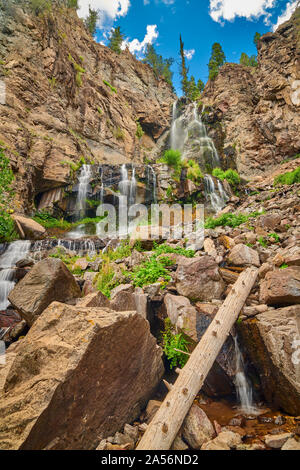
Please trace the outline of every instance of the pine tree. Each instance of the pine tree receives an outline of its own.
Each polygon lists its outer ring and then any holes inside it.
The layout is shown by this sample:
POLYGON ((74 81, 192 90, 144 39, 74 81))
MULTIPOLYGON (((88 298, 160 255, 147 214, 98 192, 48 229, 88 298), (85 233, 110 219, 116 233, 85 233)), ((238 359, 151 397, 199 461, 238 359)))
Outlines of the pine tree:
POLYGON ((202 93, 205 87, 205 84, 204 83, 200 78, 197 83, 197 86, 200 93, 202 93))
POLYGON ((254 40, 253 41, 257 48, 258 44, 259 39, 260 41, 261 35, 261 34, 257 32, 256 31, 254 38, 254 40))
POLYGON ((246 53, 242 53, 240 59, 240 64, 245 66, 252 67, 256 67, 257 65, 256 57, 257 56, 253 55, 249 57, 246 53))
POLYGON ((109 46, 108 47, 115 52, 119 54, 121 53, 121 46, 124 40, 124 35, 121 31, 120 26, 112 30, 110 39, 109 46))
POLYGON ((180 71, 181 79, 181 83, 182 89, 184 96, 189 97, 190 84, 189 81, 188 76, 189 70, 187 66, 186 65, 186 59, 184 49, 184 43, 183 43, 181 35, 180 36, 180 48, 181 64, 180 71))
POLYGON ((214 43, 212 47, 212 52, 208 67, 209 67, 209 79, 211 80, 215 80, 218 74, 219 70, 220 67, 225 64, 226 59, 225 55, 220 44, 218 43, 214 43))
POLYGON ((89 4, 89 14, 87 18, 86 18, 84 22, 87 29, 91 34, 93 36, 95 36, 97 23, 99 19, 99 10, 93 10, 89 4))
POLYGON ((173 80, 173 73, 171 67, 174 61, 172 58, 164 59, 161 55, 157 54, 156 50, 152 44, 147 44, 146 48, 145 55, 143 62, 151 66, 154 72, 157 77, 163 76, 166 81, 173 87, 172 78, 173 80))

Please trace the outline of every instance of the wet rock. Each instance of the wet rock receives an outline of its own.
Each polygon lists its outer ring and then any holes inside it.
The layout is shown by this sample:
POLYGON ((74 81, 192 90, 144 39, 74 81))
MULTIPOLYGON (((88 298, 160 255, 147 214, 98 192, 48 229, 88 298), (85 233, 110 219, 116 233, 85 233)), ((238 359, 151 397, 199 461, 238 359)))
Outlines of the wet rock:
POLYGON ((204 256, 198 259, 183 259, 178 266, 176 273, 176 287, 180 295, 187 297, 192 300, 209 301, 221 298, 225 288, 225 284, 220 275, 217 264, 213 258, 208 256, 204 256))
POLYGON ((278 426, 281 426, 285 424, 286 422, 286 418, 282 416, 277 416, 274 420, 274 424, 278 426))
POLYGON ((1 401, 0 449, 43 449, 54 439, 58 439, 53 449, 95 449, 99 441, 98 436, 106 437, 112 435, 125 425, 138 417, 143 407, 160 381, 164 371, 160 349, 151 335, 148 322, 134 312, 119 313, 96 308, 79 308, 53 302, 36 321, 27 335, 18 346, 4 385, 1 401))
POLYGON ((300 442, 293 438, 289 438, 282 447, 281 450, 285 451, 289 451, 289 450, 293 451, 300 450, 300 442))
POLYGON ((251 320, 247 320, 241 323, 239 327, 242 341, 253 365, 259 374, 261 382, 261 388, 268 403, 278 409, 282 409, 286 412, 292 415, 296 415, 300 413, 300 381, 298 368, 299 360, 299 348, 296 342, 299 332, 298 327, 300 320, 300 305, 295 305, 279 309, 270 310, 255 317, 255 321, 251 320))
POLYGON ((48 306, 52 301, 60 301, 64 302, 70 299, 81 297, 81 292, 79 287, 72 275, 61 260, 52 258, 38 262, 23 279, 14 287, 9 296, 9 300, 14 307, 26 321, 28 325, 32 325, 36 319, 48 306))
POLYGON ((193 449, 200 449, 202 445, 210 440, 214 437, 215 433, 214 428, 212 424, 205 413, 201 408, 193 404, 188 414, 183 423, 182 431, 182 435, 184 439, 189 445, 193 449))
POLYGON ((269 435, 265 436, 265 444, 269 447, 273 449, 281 449, 284 444, 285 444, 287 440, 293 437, 293 434, 289 433, 281 433, 283 434, 273 435, 269 435))
POLYGON ((241 436, 238 434, 231 431, 223 431, 213 440, 209 442, 206 444, 202 445, 201 450, 227 450, 234 449, 239 445, 241 444, 241 436))
POLYGON ((264 280, 260 283, 260 302, 269 305, 279 305, 300 304, 300 266, 296 266, 294 267, 272 271, 267 273, 264 280))
POLYGON ((230 252, 228 258, 228 263, 233 265, 242 267, 245 266, 253 266, 260 267, 260 262, 258 253, 254 250, 246 245, 242 244, 237 244, 230 252))
POLYGON ((30 258, 24 258, 16 262, 16 267, 19 268, 23 268, 32 267, 34 264, 34 260, 33 260, 30 258))
POLYGON ((23 216, 15 215, 15 213, 12 217, 15 222, 16 228, 22 239, 40 240, 41 239, 45 237, 47 233, 45 228, 36 222, 32 219, 23 216))

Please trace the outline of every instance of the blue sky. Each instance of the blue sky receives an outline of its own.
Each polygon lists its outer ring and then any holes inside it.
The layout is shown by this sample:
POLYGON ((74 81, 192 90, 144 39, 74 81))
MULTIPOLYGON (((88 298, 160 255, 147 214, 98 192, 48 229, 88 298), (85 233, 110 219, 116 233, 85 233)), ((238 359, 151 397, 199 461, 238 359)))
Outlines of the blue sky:
POLYGON ((226 55, 227 62, 238 62, 242 52, 252 55, 256 53, 256 48, 252 41, 256 31, 263 33, 275 30, 277 25, 289 18, 298 1, 294 0, 165 0, 79 0, 80 9, 79 14, 86 17, 89 4, 100 11, 100 20, 97 31, 96 40, 106 45, 112 27, 120 26, 126 37, 126 43, 130 49, 138 58, 142 58, 144 49, 148 42, 153 43, 158 53, 167 58, 171 57, 176 60, 173 67, 174 75, 174 84, 178 95, 181 96, 179 70, 179 34, 182 34, 188 58, 187 62, 190 69, 190 74, 206 82, 208 75, 207 65, 210 57, 211 47, 214 42, 220 42, 226 55))

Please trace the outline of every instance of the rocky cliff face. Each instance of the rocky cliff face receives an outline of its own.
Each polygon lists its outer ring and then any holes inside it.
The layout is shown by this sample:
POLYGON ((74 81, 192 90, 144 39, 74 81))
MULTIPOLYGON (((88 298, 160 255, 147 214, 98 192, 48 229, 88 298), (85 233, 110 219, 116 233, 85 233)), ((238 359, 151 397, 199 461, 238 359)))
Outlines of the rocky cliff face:
POLYGON ((70 180, 70 162, 77 163, 82 156, 87 160, 101 163, 118 164, 132 161, 141 162, 155 149, 157 141, 169 129, 171 116, 171 103, 175 100, 172 91, 166 81, 157 79, 150 67, 138 61, 127 51, 118 55, 106 47, 94 42, 85 29, 82 22, 72 10, 62 9, 37 17, 26 9, 26 2, 11 0, 0 2, 0 79, 6 84, 6 105, 0 104, 0 140, 9 155, 16 177, 17 203, 16 210, 29 210, 36 195, 50 189, 65 186, 70 180), (137 136, 137 119, 145 133, 140 140, 137 136))
POLYGON ((291 20, 280 26, 275 33, 269 33, 261 37, 258 46, 258 68, 253 68, 235 64, 227 64, 222 67, 215 82, 210 82, 206 87, 204 95, 204 103, 211 106, 204 118, 210 129, 210 135, 214 138, 223 157, 225 165, 237 166, 239 172, 246 176, 253 175, 273 167, 284 159, 300 152, 300 137, 299 133, 300 115, 300 8, 298 8, 291 20))

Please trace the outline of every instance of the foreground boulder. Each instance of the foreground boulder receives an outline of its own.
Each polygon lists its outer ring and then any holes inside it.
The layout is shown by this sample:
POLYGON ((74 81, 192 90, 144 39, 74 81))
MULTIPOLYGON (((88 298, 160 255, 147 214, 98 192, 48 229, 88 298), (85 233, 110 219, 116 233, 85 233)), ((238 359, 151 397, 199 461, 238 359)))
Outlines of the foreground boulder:
POLYGON ((269 305, 279 305, 300 304, 300 266, 294 266, 290 268, 274 270, 267 273, 264 280, 261 282, 260 291, 260 302, 269 305))
POLYGON ((249 320, 245 321, 240 324, 240 329, 244 346, 250 356, 251 362, 258 372, 261 380, 261 388, 268 403, 276 408, 280 408, 289 414, 296 415, 300 415, 300 345, 299 331, 300 319, 300 306, 297 305, 275 310, 271 310, 256 316, 255 320, 249 320))
POLYGON ((182 435, 186 441, 192 449, 200 449, 203 444, 209 441, 214 438, 215 434, 214 428, 212 424, 205 413, 200 407, 196 405, 192 405, 190 410, 184 421, 182 429, 182 435))
POLYGON ((211 301, 212 300, 221 298, 225 288, 224 282, 220 275, 217 262, 212 257, 208 256, 204 256, 196 259, 183 259, 179 264, 176 273, 176 289, 180 295, 187 297, 191 300, 211 301))
POLYGON ((102 438, 108 437, 123 429, 125 424, 137 418, 159 382, 164 372, 160 349, 150 331, 148 322, 135 312, 114 312, 108 309, 74 307, 54 302, 48 308, 36 321, 25 338, 19 343, 5 382, 1 398, 0 413, 0 449, 7 449, 88 449, 95 449, 102 438))
POLYGON ((11 292, 9 296, 9 300, 14 307, 26 321, 28 325, 32 325, 38 316, 49 306, 51 302, 56 301, 66 302, 68 300, 81 297, 81 291, 75 279, 61 260, 52 258, 47 258, 34 266, 30 271, 15 287, 11 292))

